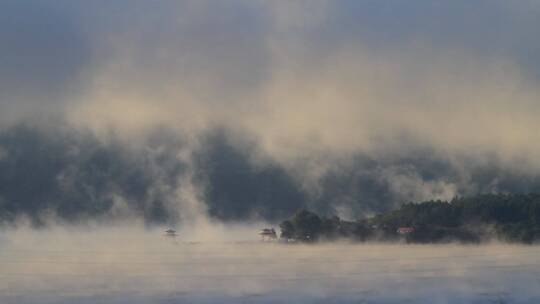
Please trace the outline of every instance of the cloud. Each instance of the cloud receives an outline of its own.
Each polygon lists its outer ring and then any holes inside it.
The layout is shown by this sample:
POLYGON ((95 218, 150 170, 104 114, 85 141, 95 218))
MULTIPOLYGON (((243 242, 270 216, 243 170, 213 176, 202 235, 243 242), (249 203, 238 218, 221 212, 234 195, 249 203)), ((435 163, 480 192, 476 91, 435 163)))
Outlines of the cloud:
MULTIPOLYGON (((34 4, 8 3, 0 36, 10 42, 0 53, 5 69, 0 69, 2 113, 0 119, 5 128, 43 116, 69 122, 65 129, 90 130, 105 150, 115 143, 130 151, 118 154, 119 160, 149 171, 156 181, 141 201, 143 213, 171 213, 171 209, 184 208, 176 200, 198 202, 196 209, 232 218, 264 213, 262 206, 273 203, 283 211, 270 210, 262 217, 273 218, 294 207, 311 206, 329 210, 354 206, 357 213, 385 209, 405 201, 498 191, 535 191, 540 164, 540 141, 532 130, 538 129, 538 44, 535 34, 540 12, 536 3, 478 2, 414 2, 300 1, 292 4, 257 1, 234 1, 226 3, 207 1, 163 2, 159 7, 142 1, 78 3, 63 1, 34 4), (218 181, 235 177, 244 184, 256 178, 252 188, 263 194, 273 187, 282 203, 273 202, 268 193, 263 200, 251 191, 227 190, 218 181), (122 159, 142 152, 167 154, 168 164, 141 157, 131 162, 122 159), (226 145, 206 138, 215 131, 224 133, 226 145), (197 163, 200 155, 211 155, 215 163, 208 165, 197 163), (171 163, 183 167, 182 173, 166 170, 171 163), (226 151, 227 160, 211 151, 226 151), (233 204, 251 208, 226 209, 233 204), (193 184, 189 192, 179 186, 193 184), (167 145, 167 140, 183 143, 167 145)), ((117 189, 110 189, 101 200, 113 205, 117 189)), ((87 169, 72 169, 76 177, 87 169)))
POLYGON ((8 155, 9 152, 4 148, 0 146, 0 160, 4 159, 4 158, 8 157, 9 153, 8 155))
POLYGON ((53 5, 49 5, 45 2, 39 3, 25 3, 18 1, 7 1, 2 4, 2 9, 0 13, 0 40, 3 46, 0 51, 0 106, 2 110, 0 114, 0 121, 2 125, 15 122, 22 117, 34 118, 36 114, 62 115, 62 110, 68 99, 82 88, 83 72, 91 61, 91 47, 83 30, 74 18, 53 5))
POLYGON ((324 37, 314 37, 315 32, 337 26, 335 16, 340 7, 328 9, 330 16, 320 17, 309 14, 316 7, 288 17, 281 9, 234 3, 233 7, 240 6, 249 31, 239 29, 231 15, 215 16, 216 7, 209 5, 187 5, 188 9, 179 11, 177 18, 169 16, 155 26, 143 18, 136 19, 136 25, 160 35, 151 35, 152 43, 146 42, 145 33, 125 29, 115 36, 112 55, 103 59, 102 68, 95 72, 95 87, 82 97, 85 101, 71 108, 68 116, 74 121, 100 128, 107 126, 138 134, 149 128, 162 125, 171 126, 192 135, 216 126, 222 126, 257 137, 264 151, 283 161, 297 158, 307 153, 351 154, 359 151, 375 153, 393 147, 407 146, 403 142, 411 139, 449 153, 498 151, 506 160, 519 155, 538 155, 538 147, 527 131, 535 127, 537 89, 534 80, 529 79, 514 58, 495 53, 480 53, 476 47, 459 44, 434 44, 432 35, 422 32, 419 38, 402 41, 388 38, 391 46, 380 50, 367 40, 348 35, 338 43, 324 37), (287 26, 291 19, 305 26, 287 26))

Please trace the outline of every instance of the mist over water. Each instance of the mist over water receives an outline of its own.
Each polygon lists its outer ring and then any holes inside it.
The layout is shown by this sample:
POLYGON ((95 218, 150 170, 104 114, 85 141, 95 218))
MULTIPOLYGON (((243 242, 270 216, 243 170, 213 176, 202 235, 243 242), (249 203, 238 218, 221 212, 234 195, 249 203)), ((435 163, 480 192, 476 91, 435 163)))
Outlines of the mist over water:
MULTIPOLYGON (((324 243, 308 245, 259 242, 257 232, 287 218, 300 209, 352 221, 397 209, 405 203, 489 194, 523 194, 540 192, 540 51, 540 1, 425 1, 365 1, 335 0, 262 1, 252 0, 214 1, 203 0, 151 1, 2 0, 0 4, 0 273, 0 304, 69 303, 540 303, 540 246, 521 246, 495 243, 467 246, 453 244, 435 245, 324 243), (165 237, 162 232, 172 225, 180 233, 177 239, 165 237)), ((530 216, 513 231, 535 231, 538 217, 530 216)))
POLYGON ((109 227, 78 227, 68 226, 37 230, 20 228, 2 232, 0 240, 0 303, 266 303, 284 302, 335 303, 538 303, 540 299, 540 285, 539 247, 498 244, 468 246, 452 244, 444 245, 430 245, 333 243, 312 245, 265 243, 259 241, 256 234, 258 225, 216 226, 206 229, 181 229, 177 238, 164 237, 162 229, 148 229, 135 225, 109 227))
POLYGON ((540 190, 540 137, 533 131, 539 128, 538 82, 540 73, 537 57, 540 7, 535 1, 475 3, 472 11, 469 1, 446 1, 434 4, 429 1, 378 3, 350 1, 300 1, 296 4, 238 0, 231 3, 186 0, 155 4, 122 0, 113 3, 60 0, 34 3, 7 0, 0 13, 0 40, 7 42, 0 52, 0 223, 27 215, 40 225, 44 212, 74 223, 88 218, 138 216, 151 223, 174 223, 206 211, 214 218, 239 221, 253 218, 278 221, 302 208, 354 218, 394 209, 405 202, 442 199, 486 193, 526 193, 540 190))

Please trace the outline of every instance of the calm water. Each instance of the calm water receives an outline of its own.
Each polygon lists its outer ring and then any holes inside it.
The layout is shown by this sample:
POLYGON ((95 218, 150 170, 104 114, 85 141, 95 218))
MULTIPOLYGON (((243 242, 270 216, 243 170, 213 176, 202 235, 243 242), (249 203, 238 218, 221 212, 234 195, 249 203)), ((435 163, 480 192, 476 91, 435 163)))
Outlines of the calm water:
POLYGON ((213 239, 202 241, 169 239, 156 232, 103 229, 91 232, 50 231, 46 232, 18 231, 4 234, 0 241, 0 303, 273 303, 277 302, 342 303, 540 303, 540 247, 494 244, 478 246, 442 245, 365 244, 288 245, 261 243, 254 240, 238 241, 213 239))

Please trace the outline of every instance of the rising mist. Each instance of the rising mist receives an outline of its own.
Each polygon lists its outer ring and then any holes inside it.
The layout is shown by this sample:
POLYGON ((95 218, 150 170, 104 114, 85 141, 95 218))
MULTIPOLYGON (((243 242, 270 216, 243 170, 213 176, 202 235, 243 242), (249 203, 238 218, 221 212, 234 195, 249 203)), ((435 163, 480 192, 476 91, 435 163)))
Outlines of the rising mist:
POLYGON ((540 5, 534 1, 379 1, 321 0, 286 2, 235 0, 225 2, 198 0, 148 2, 142 1, 5 0, 0 6, 0 302, 14 303, 280 302, 471 303, 538 303, 537 248, 494 243, 480 246, 380 244, 331 244, 305 245, 261 244, 255 240, 258 229, 277 224, 302 209, 351 221, 397 210, 406 203, 488 194, 523 194, 540 192, 539 82, 540 78, 540 5), (162 234, 167 227, 177 228, 179 240, 165 239, 162 234))
POLYGON ((38 231, 22 228, 5 231, 1 234, 0 275, 0 300, 4 303, 188 303, 266 303, 285 302, 308 303, 402 303, 406 301, 413 303, 536 303, 540 298, 537 287, 539 274, 538 260, 539 248, 530 246, 514 246, 495 243, 481 246, 445 245, 359 244, 341 243, 310 245, 291 245, 258 242, 255 226, 226 226, 214 225, 196 230, 182 229, 177 239, 166 238, 160 230, 147 230, 132 224, 127 226, 91 227, 61 226, 38 231))

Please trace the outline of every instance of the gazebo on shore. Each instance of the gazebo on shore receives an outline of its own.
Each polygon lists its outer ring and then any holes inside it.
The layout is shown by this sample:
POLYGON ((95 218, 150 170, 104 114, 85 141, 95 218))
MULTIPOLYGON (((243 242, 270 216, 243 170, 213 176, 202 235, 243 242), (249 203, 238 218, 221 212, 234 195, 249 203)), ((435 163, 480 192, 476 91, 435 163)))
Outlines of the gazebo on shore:
POLYGON ((275 230, 273 229, 275 228, 265 228, 261 230, 260 229, 259 235, 261 236, 261 240, 264 241, 273 241, 277 239, 277 235, 275 230))

